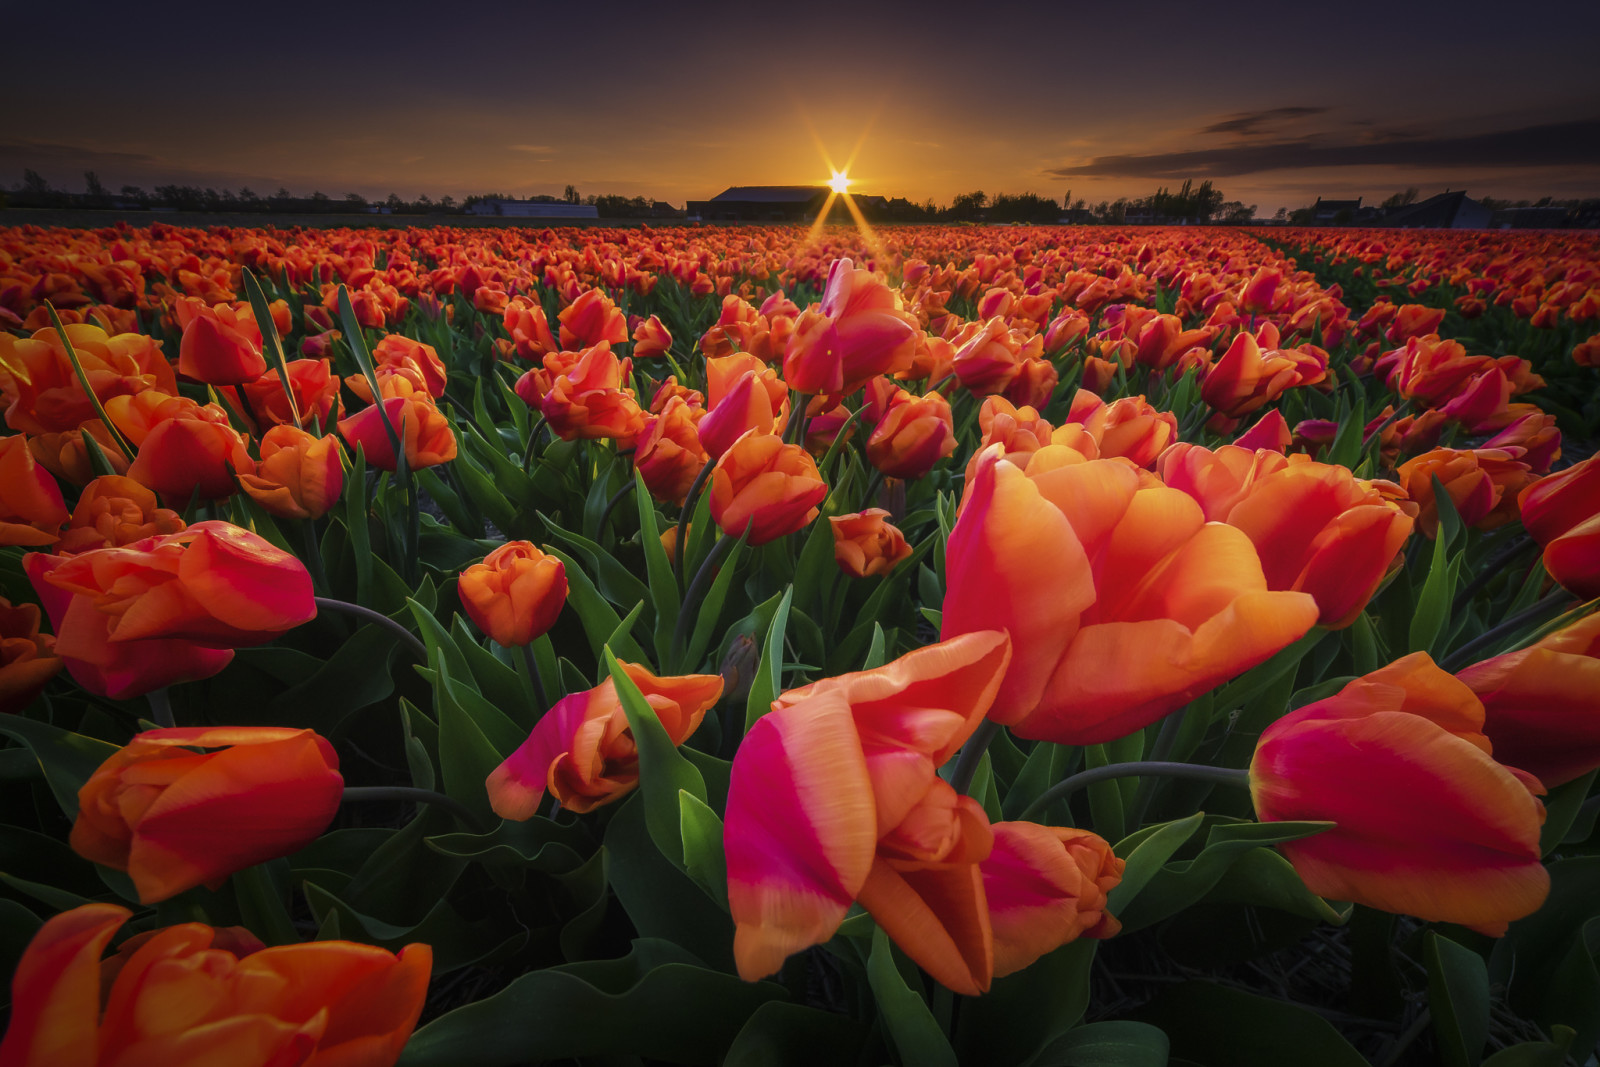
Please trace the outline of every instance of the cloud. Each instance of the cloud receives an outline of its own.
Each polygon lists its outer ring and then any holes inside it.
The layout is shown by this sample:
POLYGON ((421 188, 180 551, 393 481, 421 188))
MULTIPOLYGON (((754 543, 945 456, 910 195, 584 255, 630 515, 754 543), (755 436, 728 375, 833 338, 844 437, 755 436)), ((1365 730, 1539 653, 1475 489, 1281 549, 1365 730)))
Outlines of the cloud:
POLYGON ((1369 166, 1396 166, 1414 168, 1532 168, 1600 165, 1600 117, 1581 120, 1452 137, 1397 137, 1392 139, 1344 143, 1304 139, 1246 143, 1224 147, 1152 154, 1101 156, 1080 164, 1050 168, 1044 173, 1054 177, 1216 178, 1270 171, 1369 166))
POLYGON ((1236 113, 1223 120, 1202 129, 1202 133, 1220 134, 1224 133, 1245 136, 1260 136, 1267 132, 1263 127, 1284 120, 1308 117, 1325 113, 1331 109, 1326 107, 1296 106, 1286 106, 1258 111, 1236 113))
POLYGON ((553 147, 543 145, 516 144, 508 145, 508 150, 533 154, 541 154, 553 152, 553 147))
POLYGON ((147 154, 126 152, 110 152, 74 145, 27 141, 0 142, 0 160, 17 160, 37 162, 43 165, 55 164, 80 166, 85 164, 89 166, 142 163, 147 164, 155 162, 155 158, 147 154))

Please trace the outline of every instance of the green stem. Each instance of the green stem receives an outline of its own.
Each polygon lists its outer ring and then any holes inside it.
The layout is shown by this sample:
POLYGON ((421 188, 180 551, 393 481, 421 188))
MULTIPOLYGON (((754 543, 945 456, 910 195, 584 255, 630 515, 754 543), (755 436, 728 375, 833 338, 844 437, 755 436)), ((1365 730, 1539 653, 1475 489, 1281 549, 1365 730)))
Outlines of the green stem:
POLYGON ((541 715, 549 709, 550 705, 537 662, 532 643, 521 646, 522 660, 539 702, 539 709, 541 715))
POLYGON ((797 404, 791 408, 792 418, 787 428, 786 438, 792 443, 804 445, 804 439, 805 427, 808 421, 808 409, 811 396, 803 393, 795 393, 797 404))
POLYGON ((1083 771, 1071 776, 1047 790, 1032 802, 1018 818, 1027 822, 1056 802, 1087 786, 1116 778, 1154 775, 1201 780, 1238 787, 1249 787, 1249 776, 1246 770, 1164 761, 1142 761, 1112 764, 1083 771))
POLYGON ((1489 630, 1446 657, 1440 664, 1443 670, 1453 673, 1474 662, 1480 652, 1494 647, 1505 638, 1575 602, 1575 598, 1564 589, 1558 588, 1555 592, 1489 630))
POLYGON ((233 872, 232 879, 234 894, 247 929, 261 938, 268 946, 297 944, 300 940, 284 901, 265 864, 258 864, 233 872))
POLYGON ((951 787, 959 794, 966 794, 983 756, 1001 728, 999 724, 986 718, 977 728, 959 752, 950 780, 951 787))
POLYGON ((176 726, 167 686, 152 690, 146 694, 151 710, 152 719, 160 728, 172 728, 176 726))
POLYGON ((1478 568, 1476 575, 1457 595, 1452 603, 1451 616, 1459 615, 1471 602, 1474 596, 1483 589, 1513 561, 1535 543, 1530 537, 1523 536, 1515 538, 1483 562, 1478 568))
POLYGON ((318 608, 336 611, 355 616, 373 624, 383 627, 389 630, 425 664, 428 659, 428 651, 425 643, 399 623, 385 615, 365 607, 336 599, 318 596, 313 598, 318 608))
POLYGON ((306 519, 301 522, 305 553, 305 563, 311 575, 314 588, 326 591, 329 587, 321 554, 315 519, 306 519))
POLYGON ((696 604, 711 581, 717 565, 740 539, 724 533, 709 553, 697 572, 684 595, 676 622, 671 650, 674 662, 682 654, 696 604))
POLYGON ((477 816, 456 800, 432 790, 403 786, 369 786, 365 787, 346 787, 343 792, 342 802, 400 801, 431 804, 445 810, 477 833, 487 833, 488 829, 477 816))
POLYGON ((688 528, 701 492, 706 482, 710 477, 715 465, 709 458, 692 483, 684 500, 677 525, 677 536, 673 564, 681 594, 684 590, 684 573, 686 565, 688 528))
POLYGON ((611 497, 606 504, 598 523, 597 530, 597 539, 604 533, 611 514, 621 501, 635 492, 635 485, 631 479, 611 497))

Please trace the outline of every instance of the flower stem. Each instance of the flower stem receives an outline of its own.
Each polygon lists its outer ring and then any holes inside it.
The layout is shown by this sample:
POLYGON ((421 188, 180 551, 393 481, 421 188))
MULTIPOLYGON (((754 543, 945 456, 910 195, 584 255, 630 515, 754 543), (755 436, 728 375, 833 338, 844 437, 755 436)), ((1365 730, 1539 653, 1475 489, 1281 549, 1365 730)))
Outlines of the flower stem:
POLYGON ((403 786, 379 786, 347 787, 343 791, 342 802, 399 801, 431 804, 446 811, 477 833, 484 833, 488 831, 480 819, 458 801, 432 790, 403 786))
POLYGON ((675 627, 671 651, 674 662, 682 654, 689 630, 691 620, 695 615, 694 608, 712 579, 717 566, 737 542, 741 540, 724 533, 711 550, 698 570, 683 597, 675 627))
POLYGON ((1446 657, 1440 664, 1443 670, 1453 673, 1474 662, 1482 651, 1495 647, 1499 642, 1530 624, 1538 621, 1576 601, 1565 589, 1558 588, 1555 592, 1489 630, 1446 657))
POLYGON ((1154 775, 1194 779, 1238 787, 1248 787, 1249 781, 1248 772, 1242 769, 1222 768, 1204 765, 1161 761, 1145 761, 1112 764, 1086 770, 1071 776, 1047 790, 1032 802, 1018 818, 1027 822, 1056 802, 1087 786, 1116 778, 1154 775))
POLYGON ((389 629, 410 650, 423 662, 428 661, 428 651, 425 643, 399 623, 381 613, 365 607, 336 599, 318 596, 313 599, 318 608, 336 611, 355 616, 373 624, 389 629))
POLYGON ((959 794, 966 794, 983 756, 1001 728, 999 724, 986 718, 977 728, 959 752, 950 780, 951 787, 959 794))
POLYGON ((714 462, 708 459, 692 483, 685 498, 677 525, 677 535, 673 563, 680 591, 684 592, 684 574, 686 563, 688 528, 701 492, 714 467, 714 462))
POLYGON ((521 647, 522 659, 539 702, 539 709, 541 715, 549 709, 550 705, 539 669, 537 659, 531 642, 521 647))
POLYGON ((167 687, 161 687, 148 692, 146 696, 151 708, 152 719, 160 728, 172 728, 176 725, 167 687))

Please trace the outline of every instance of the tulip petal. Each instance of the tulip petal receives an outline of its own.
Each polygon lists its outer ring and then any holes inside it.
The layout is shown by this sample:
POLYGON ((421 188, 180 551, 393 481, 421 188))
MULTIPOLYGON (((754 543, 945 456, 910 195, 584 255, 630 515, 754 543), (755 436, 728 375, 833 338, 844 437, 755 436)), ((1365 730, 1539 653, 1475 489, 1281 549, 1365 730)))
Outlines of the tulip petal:
POLYGON ((741 744, 730 782, 724 834, 729 880, 729 905, 736 927, 734 950, 740 976, 751 981, 776 972, 790 954, 831 938, 872 868, 877 835, 872 786, 848 703, 836 692, 824 693, 803 704, 773 711, 757 722, 741 744))
POLYGON ((974 997, 988 991, 994 968, 992 936, 979 865, 971 863, 902 872, 880 857, 875 861, 859 895, 859 902, 902 950, 937 981, 958 994, 974 997))
POLYGON ((11 1022, 0 1042, 0 1063, 13 1067, 96 1067, 98 1059, 98 1033, 94 1023, 100 1010, 100 956, 116 930, 132 915, 127 909, 111 904, 87 904, 51 918, 31 939, 12 980, 11 1022))
POLYGON ((1000 458, 997 445, 981 455, 971 493, 950 536, 946 556, 947 587, 941 636, 946 639, 976 631, 999 630, 1010 633, 1013 657, 989 715, 996 721, 1011 724, 1034 707, 1077 628, 1079 615, 1094 602, 1094 584, 1086 555, 1065 515, 1045 503, 1038 488, 1012 464, 1000 458), (1047 565, 1024 564, 1019 561, 1048 561, 1047 565))

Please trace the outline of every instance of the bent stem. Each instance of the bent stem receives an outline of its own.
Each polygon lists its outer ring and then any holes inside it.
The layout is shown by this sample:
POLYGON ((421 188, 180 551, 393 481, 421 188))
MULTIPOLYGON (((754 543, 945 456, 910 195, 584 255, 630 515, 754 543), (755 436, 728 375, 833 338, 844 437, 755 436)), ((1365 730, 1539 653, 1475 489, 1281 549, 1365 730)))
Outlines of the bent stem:
POLYGON ((680 593, 685 589, 684 580, 685 560, 687 549, 688 528, 701 492, 715 465, 709 458, 692 483, 681 508, 677 528, 677 536, 673 562, 680 593))
POLYGON ((682 654, 695 607, 711 580, 717 566, 739 540, 724 533, 706 557, 684 595, 675 626, 671 649, 673 662, 682 654))
POLYGON ((1576 599, 1564 589, 1558 588, 1555 592, 1464 645, 1442 661, 1439 666, 1447 672, 1453 673, 1472 663, 1480 652, 1495 647, 1499 642, 1523 628, 1575 603, 1576 599))
POLYGON ((336 599, 318 596, 313 599, 318 608, 336 611, 355 616, 365 621, 388 629, 425 664, 428 659, 428 652, 425 643, 396 621, 374 610, 358 605, 336 599))
POLYGON ((950 779, 950 785, 959 794, 966 794, 984 754, 1001 728, 999 724, 986 718, 977 728, 959 752, 950 779))
POLYGON ((1081 789, 1099 782, 1125 777, 1162 776, 1208 781, 1217 784, 1248 788, 1249 776, 1247 770, 1215 767, 1206 765, 1161 761, 1141 761, 1111 764, 1083 771, 1071 776, 1042 793, 1017 817, 1021 821, 1030 821, 1057 801, 1069 796, 1081 789))
POLYGON ((402 786, 379 786, 347 787, 343 790, 342 803, 385 801, 413 802, 430 804, 443 809, 477 833, 486 833, 489 829, 470 810, 456 800, 432 790, 402 786))

